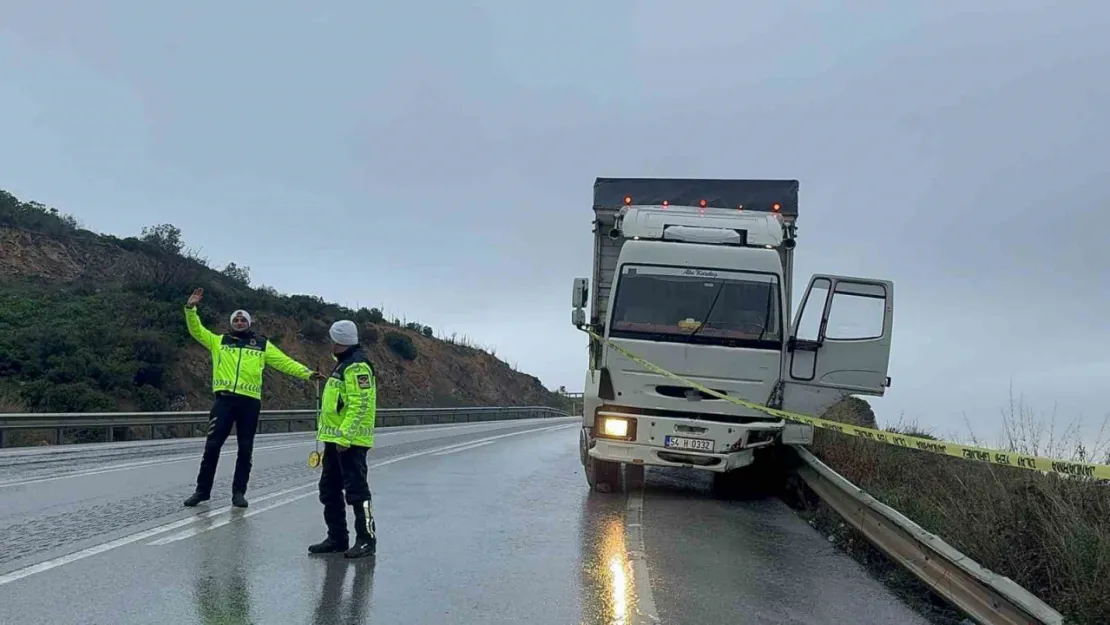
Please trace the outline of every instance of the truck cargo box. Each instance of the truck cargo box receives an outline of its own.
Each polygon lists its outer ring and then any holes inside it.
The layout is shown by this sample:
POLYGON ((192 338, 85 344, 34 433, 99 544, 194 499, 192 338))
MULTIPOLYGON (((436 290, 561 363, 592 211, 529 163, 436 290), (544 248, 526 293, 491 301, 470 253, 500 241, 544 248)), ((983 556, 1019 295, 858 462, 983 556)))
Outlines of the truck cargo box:
POLYGON ((783 216, 796 217, 798 213, 799 195, 799 182, 794 180, 688 179, 668 178, 598 178, 594 181, 594 209, 620 209, 626 197, 630 197, 633 205, 660 205, 665 201, 677 206, 698 206, 700 200, 705 200, 708 207, 723 208, 737 208, 742 206, 744 210, 771 211, 774 204, 778 203, 783 216))

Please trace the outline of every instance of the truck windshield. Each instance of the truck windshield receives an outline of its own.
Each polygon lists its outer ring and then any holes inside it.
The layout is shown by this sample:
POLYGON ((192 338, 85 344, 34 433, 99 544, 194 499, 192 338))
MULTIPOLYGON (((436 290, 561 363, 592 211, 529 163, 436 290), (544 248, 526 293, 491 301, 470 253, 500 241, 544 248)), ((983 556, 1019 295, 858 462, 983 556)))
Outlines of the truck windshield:
POLYGON ((660 341, 717 344, 778 350, 781 346, 780 290, 778 277, 770 274, 677 267, 625 265, 621 271, 616 290, 610 332, 612 338, 634 338, 660 341))

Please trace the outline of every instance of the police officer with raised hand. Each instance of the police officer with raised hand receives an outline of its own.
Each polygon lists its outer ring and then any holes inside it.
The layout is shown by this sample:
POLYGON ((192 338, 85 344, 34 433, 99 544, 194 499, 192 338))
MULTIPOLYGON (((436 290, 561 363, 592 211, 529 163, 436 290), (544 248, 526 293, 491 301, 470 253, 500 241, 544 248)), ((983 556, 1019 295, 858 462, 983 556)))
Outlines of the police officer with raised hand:
POLYGON ((219 336, 204 328, 195 307, 203 298, 203 289, 197 288, 188 299, 185 308, 185 318, 189 334, 212 354, 212 390, 216 398, 210 411, 206 442, 194 493, 184 501, 184 506, 191 507, 209 499, 221 449, 235 424, 238 448, 232 486, 232 502, 235 507, 247 507, 246 491, 251 468, 254 439, 257 430, 261 405, 263 370, 269 365, 288 375, 305 380, 321 376, 283 353, 272 341, 251 331, 251 317, 246 310, 236 310, 230 317, 231 332, 219 336))
POLYGON ((376 383, 372 366, 359 344, 357 324, 349 320, 341 320, 334 323, 329 330, 336 364, 327 380, 321 397, 320 416, 317 439, 325 443, 318 491, 328 532, 324 541, 308 546, 309 554, 319 554, 345 551, 346 558, 357 558, 372 555, 376 552, 376 535, 367 476, 367 452, 373 447, 376 410, 376 383), (348 549, 349 537, 344 502, 353 508, 355 523, 355 544, 348 549))

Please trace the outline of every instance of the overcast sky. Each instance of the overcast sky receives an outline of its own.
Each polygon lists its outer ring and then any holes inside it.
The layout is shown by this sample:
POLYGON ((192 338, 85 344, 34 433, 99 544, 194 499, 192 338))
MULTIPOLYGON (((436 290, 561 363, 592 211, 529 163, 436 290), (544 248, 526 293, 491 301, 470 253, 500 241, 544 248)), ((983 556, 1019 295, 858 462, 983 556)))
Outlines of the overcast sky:
POLYGON ((396 2, 357 0, 195 2, 10 0, 0 13, 0 187, 73 213, 91 229, 125 235, 153 223, 172 222, 214 262, 249 264, 254 283, 387 310, 497 347, 497 354, 554 387, 582 388, 586 339, 569 324, 571 281, 591 272, 591 188, 595 176, 764 177, 800 179, 799 291, 814 271, 887 278, 896 282, 896 319, 889 396, 873 402, 882 421, 912 417, 946 432, 965 431, 964 414, 983 435, 997 431, 1011 380, 1038 412, 1098 425, 1107 411, 1110 188, 1110 5, 1023 0, 902 2, 568 1, 556 3, 451 0, 396 2))

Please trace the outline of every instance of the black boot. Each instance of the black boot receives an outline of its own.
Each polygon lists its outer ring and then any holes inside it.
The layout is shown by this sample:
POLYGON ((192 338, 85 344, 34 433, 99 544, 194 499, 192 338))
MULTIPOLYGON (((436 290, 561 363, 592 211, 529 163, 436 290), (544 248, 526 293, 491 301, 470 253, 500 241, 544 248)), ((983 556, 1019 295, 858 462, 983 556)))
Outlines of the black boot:
POLYGON ((366 501, 352 506, 355 517, 356 538, 355 543, 345 554, 345 558, 358 558, 375 555, 376 551, 376 530, 370 502, 366 501))
POLYGON ((210 499, 210 495, 199 491, 195 492, 184 501, 184 506, 189 507, 194 507, 202 502, 210 499))
POLYGON ((232 502, 234 507, 244 508, 248 507, 248 502, 245 497, 245 493, 241 492, 234 492, 232 498, 232 502))
POLYGON ((329 535, 325 540, 309 546, 308 550, 310 554, 337 553, 346 551, 348 547, 348 540, 333 537, 329 535))

